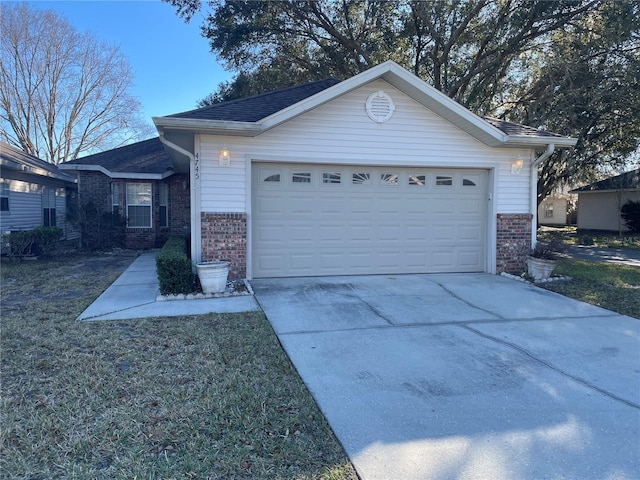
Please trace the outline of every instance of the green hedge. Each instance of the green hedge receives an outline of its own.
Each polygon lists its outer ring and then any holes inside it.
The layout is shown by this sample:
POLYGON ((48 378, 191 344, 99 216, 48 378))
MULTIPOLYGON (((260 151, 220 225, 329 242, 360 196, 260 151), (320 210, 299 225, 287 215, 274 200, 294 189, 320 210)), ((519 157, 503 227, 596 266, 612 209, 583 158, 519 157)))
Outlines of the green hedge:
POLYGON ((58 227, 39 227, 31 230, 16 231, 3 236, 3 241, 8 247, 8 255, 12 257, 16 257, 20 258, 31 255, 50 255, 54 253, 63 235, 63 230, 58 227))
POLYGON ((192 269, 192 263, 187 254, 187 239, 182 237, 170 237, 160 252, 156 257, 156 265, 158 278, 160 286, 160 293, 164 295, 171 294, 188 294, 194 291, 195 276, 192 269))

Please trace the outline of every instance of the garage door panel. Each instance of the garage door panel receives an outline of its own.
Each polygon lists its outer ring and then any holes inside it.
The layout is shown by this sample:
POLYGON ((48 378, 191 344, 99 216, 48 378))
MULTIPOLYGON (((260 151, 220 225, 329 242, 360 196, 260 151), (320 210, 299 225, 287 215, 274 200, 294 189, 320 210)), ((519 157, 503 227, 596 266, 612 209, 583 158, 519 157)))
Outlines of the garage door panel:
POLYGON ((270 165, 264 167, 253 165, 252 218, 252 263, 254 277, 283 276, 458 272, 484 271, 486 254, 487 171, 436 170, 408 168, 351 167, 310 165, 270 165), (451 181, 451 185, 435 185, 439 177, 441 182, 451 181), (342 183, 323 183, 325 172, 328 180, 342 183), (276 172, 280 175, 280 182, 276 183, 276 172), (260 176, 270 180, 261 183, 260 176))

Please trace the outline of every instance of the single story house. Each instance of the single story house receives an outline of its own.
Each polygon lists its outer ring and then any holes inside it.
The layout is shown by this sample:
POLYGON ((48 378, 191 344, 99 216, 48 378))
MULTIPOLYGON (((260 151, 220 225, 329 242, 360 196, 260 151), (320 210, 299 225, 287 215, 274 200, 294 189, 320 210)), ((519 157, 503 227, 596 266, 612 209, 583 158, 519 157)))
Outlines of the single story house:
POLYGON ((61 171, 55 166, 8 144, 0 142, 0 233, 5 234, 13 231, 28 230, 44 226, 56 226, 63 229, 63 239, 73 239, 78 237, 78 231, 67 218, 67 212, 77 195, 76 178, 61 171))
POLYGON ((538 224, 550 226, 561 226, 568 225, 575 221, 574 211, 575 211, 576 196, 568 193, 556 193, 544 198, 538 207, 538 224))
POLYGON ((194 261, 230 260, 232 276, 251 278, 260 277, 414 273, 523 271, 526 255, 535 241, 537 168, 556 148, 571 148, 577 140, 521 125, 476 115, 390 60, 346 80, 329 79, 153 119, 176 172, 190 176, 191 252, 194 261))
POLYGON ((610 231, 629 231, 620 215, 621 207, 629 201, 640 202, 640 168, 570 191, 578 195, 578 229, 610 231))
POLYGON ((60 168, 77 174, 78 180, 79 201, 82 206, 91 204, 99 212, 112 212, 126 217, 125 242, 126 248, 139 249, 161 247, 172 234, 186 236, 190 234, 190 222, 189 177, 188 173, 176 173, 163 143, 158 137, 70 161, 60 165, 60 168))

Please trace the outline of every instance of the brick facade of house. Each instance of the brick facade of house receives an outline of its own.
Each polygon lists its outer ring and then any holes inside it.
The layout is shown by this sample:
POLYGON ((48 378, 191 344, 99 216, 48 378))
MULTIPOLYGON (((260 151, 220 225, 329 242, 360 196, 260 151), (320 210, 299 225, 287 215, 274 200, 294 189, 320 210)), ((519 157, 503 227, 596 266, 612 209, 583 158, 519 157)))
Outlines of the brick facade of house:
POLYGON ((245 213, 213 213, 201 212, 202 262, 221 260, 230 261, 229 279, 235 279, 246 278, 247 226, 247 217, 245 213))
POLYGON ((161 248, 171 235, 178 235, 186 237, 190 236, 190 197, 189 174, 175 174, 162 180, 114 179, 100 172, 90 171, 79 171, 78 192, 80 205, 85 206, 91 203, 101 212, 114 212, 114 205, 112 195, 114 185, 117 185, 116 212, 126 217, 127 213, 126 195, 127 183, 152 183, 152 217, 151 228, 125 228, 125 248, 134 249, 140 249, 161 248), (160 227, 160 187, 163 183, 168 185, 167 226, 160 227))
POLYGON ((497 240, 496 259, 497 273, 507 272, 510 273, 520 273, 525 270, 526 258, 530 250, 532 230, 532 215, 528 214, 497 214, 497 240))

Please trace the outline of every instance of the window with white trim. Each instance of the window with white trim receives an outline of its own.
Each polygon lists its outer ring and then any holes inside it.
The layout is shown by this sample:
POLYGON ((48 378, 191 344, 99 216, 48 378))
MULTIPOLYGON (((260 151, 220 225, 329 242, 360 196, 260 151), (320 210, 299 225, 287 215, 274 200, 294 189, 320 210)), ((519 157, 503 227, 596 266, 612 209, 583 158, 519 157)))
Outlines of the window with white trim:
POLYGON ((51 227, 56 226, 56 204, 55 189, 48 187, 43 187, 42 196, 43 224, 43 226, 47 227, 51 227))
POLYGON ((0 211, 9 211, 9 182, 6 180, 0 180, 0 211))
POLYGON ((550 202, 549 202, 545 204, 545 218, 553 218, 554 214, 554 204, 550 202))
POLYGON ((168 184, 162 182, 159 186, 159 227, 168 227, 169 223, 168 215, 169 191, 168 184))
POLYGON ((152 187, 151 183, 127 183, 126 188, 127 220, 127 226, 130 228, 151 228, 152 224, 152 187))

